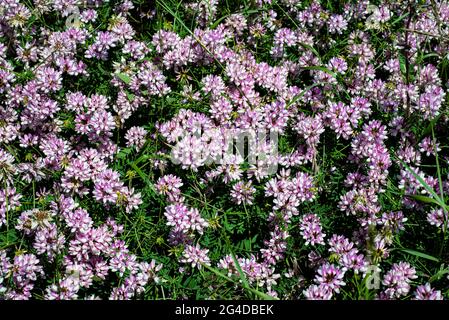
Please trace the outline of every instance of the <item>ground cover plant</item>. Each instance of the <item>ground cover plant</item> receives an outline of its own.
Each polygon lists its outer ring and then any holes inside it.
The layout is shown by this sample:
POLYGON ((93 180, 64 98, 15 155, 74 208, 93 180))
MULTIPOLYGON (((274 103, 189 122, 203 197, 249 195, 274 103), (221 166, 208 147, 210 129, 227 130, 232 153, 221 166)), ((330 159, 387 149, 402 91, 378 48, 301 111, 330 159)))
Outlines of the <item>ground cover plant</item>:
POLYGON ((449 299, 449 127, 448 98, 449 78, 449 1, 389 1, 203 0, 197 1, 147 0, 0 0, 0 299, 435 299, 449 299))

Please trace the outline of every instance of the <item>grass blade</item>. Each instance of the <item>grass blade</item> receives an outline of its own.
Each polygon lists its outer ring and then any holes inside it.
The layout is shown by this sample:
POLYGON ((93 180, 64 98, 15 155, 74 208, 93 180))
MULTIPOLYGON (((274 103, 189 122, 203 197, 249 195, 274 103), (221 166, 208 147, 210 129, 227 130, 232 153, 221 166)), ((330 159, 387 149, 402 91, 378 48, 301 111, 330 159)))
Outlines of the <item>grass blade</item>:
POLYGON ((399 249, 402 251, 411 255, 412 255, 425 259, 437 262, 439 262, 439 259, 430 255, 414 250, 410 249, 399 249))

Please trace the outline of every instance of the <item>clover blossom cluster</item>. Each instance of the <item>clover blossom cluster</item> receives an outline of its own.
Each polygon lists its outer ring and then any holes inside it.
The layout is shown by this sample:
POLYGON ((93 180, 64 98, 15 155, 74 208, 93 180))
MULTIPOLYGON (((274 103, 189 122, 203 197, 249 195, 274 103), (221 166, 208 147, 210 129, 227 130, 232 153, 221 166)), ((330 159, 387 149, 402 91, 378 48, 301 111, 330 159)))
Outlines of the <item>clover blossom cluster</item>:
POLYGON ((323 1, 269 0, 223 2, 215 0, 161 1, 145 5, 136 1, 0 0, 0 299, 131 299, 158 296, 178 297, 189 291, 166 284, 187 283, 185 277, 195 278, 191 283, 218 281, 197 295, 223 298, 213 289, 232 287, 238 296, 246 296, 248 287, 277 298, 321 300, 358 298, 363 285, 372 299, 440 300, 449 298, 447 288, 448 207, 446 201, 449 193, 448 114, 449 1, 443 0, 416 3, 403 1, 344 1, 337 7, 323 1), (226 279, 212 280, 219 273, 227 274, 226 279))
POLYGON ((381 298, 391 298, 403 296, 408 294, 410 290, 410 283, 412 280, 417 278, 416 270, 407 263, 405 262, 401 262, 393 265, 391 270, 384 276, 382 283, 386 288, 381 294, 381 298))
POLYGON ((25 237, 30 240, 36 253, 16 253, 12 258, 9 250, 1 250, 1 275, 0 292, 7 299, 30 299, 36 282, 47 277, 40 259, 45 258, 44 261, 53 262, 57 258, 62 260, 62 277, 58 282, 49 284, 45 290, 45 298, 51 300, 64 300, 81 298, 96 281, 104 281, 113 274, 124 280, 123 284, 111 289, 110 299, 129 299, 143 292, 146 285, 151 282, 160 282, 157 273, 162 267, 153 260, 149 263, 145 262, 138 262, 136 256, 130 252, 124 241, 119 239, 119 234, 123 232, 123 227, 110 218, 103 224, 95 226, 88 212, 82 208, 71 198, 62 195, 60 199, 51 203, 51 208, 47 210, 34 209, 22 212, 18 219, 16 229, 24 232, 25 237))

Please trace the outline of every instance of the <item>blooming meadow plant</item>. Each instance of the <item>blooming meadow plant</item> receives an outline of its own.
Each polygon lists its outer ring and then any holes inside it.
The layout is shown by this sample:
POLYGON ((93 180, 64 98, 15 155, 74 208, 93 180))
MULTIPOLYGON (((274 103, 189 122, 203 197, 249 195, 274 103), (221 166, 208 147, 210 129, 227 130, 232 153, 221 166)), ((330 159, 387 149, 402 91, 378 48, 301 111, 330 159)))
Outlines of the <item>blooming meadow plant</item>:
POLYGON ((156 1, 132 0, 0 0, 0 299, 306 299, 341 300, 378 299, 440 300, 449 298, 449 53, 449 2, 445 0, 396 1, 242 0, 156 1))

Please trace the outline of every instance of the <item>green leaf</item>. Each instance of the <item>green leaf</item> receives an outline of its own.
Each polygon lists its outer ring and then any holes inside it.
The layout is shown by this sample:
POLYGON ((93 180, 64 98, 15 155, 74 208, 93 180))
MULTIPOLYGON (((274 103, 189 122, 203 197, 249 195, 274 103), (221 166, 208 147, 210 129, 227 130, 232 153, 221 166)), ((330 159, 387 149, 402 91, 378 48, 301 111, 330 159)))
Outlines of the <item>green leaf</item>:
POLYGON ((441 117, 443 114, 444 113, 440 113, 440 114, 431 120, 429 124, 424 130, 421 134, 420 136, 420 140, 421 140, 428 135, 432 133, 432 129, 441 117))
POLYGON ((123 148, 123 150, 122 148, 118 154, 117 152, 116 158, 119 159, 125 159, 127 155, 129 155, 131 152, 131 148, 123 148))
POLYGON ((307 44, 300 42, 298 42, 299 45, 304 48, 311 51, 315 56, 319 58, 320 56, 317 50, 311 46, 307 44))
POLYGON ((15 229, 11 229, 8 231, 2 232, 0 235, 0 249, 7 247, 15 243, 18 239, 15 229))
POLYGON ((394 25, 402 20, 409 15, 409 12, 408 12, 404 14, 399 17, 392 22, 391 25, 394 25))
POLYGON ((433 196, 438 205, 442 208, 447 211, 447 208, 444 202, 444 199, 441 199, 431 187, 425 182, 423 178, 418 175, 402 160, 398 158, 397 158, 408 171, 415 177, 426 190, 427 191, 433 196))
POLYGON ((410 249, 399 249, 402 251, 415 256, 429 260, 437 262, 439 262, 439 259, 430 255, 417 251, 410 249))
POLYGON ((315 87, 326 84, 324 83, 318 82, 320 83, 315 83, 307 87, 300 93, 292 98, 287 105, 287 107, 289 107, 295 103, 297 101, 309 90, 315 87))
POLYGON ((316 70, 321 71, 327 73, 335 78, 337 77, 337 74, 329 69, 322 66, 307 66, 309 67, 304 67, 301 69, 310 70, 316 70))
POLYGON ((117 76, 120 79, 127 84, 129 84, 131 82, 131 78, 126 74, 122 73, 118 73, 117 76))
POLYGON ((132 102, 134 99, 135 97, 136 96, 128 91, 125 91, 126 94, 129 101, 132 102))
POLYGON ((213 23, 210 27, 211 30, 215 29, 222 21, 229 17, 229 15, 225 15, 221 17, 213 23))
POLYGON ((430 276, 429 282, 432 283, 433 281, 440 280, 444 275, 449 273, 449 268, 445 268, 444 264, 443 263, 438 271, 438 272, 431 277, 430 276))
POLYGON ((404 55, 400 54, 399 53, 399 57, 400 69, 402 73, 402 74, 406 74, 406 59, 404 55))
POLYGON ((433 203, 439 205, 439 202, 432 198, 420 195, 405 195, 408 197, 413 198, 419 201, 426 203, 433 203))
MULTIPOLYGON (((265 300, 279 300, 275 298, 264 293, 249 287, 248 287, 244 284, 239 284, 245 289, 250 291, 255 294, 261 298, 265 300)), ((230 282, 236 283, 233 279, 225 275, 218 270, 212 267, 207 265, 204 265, 202 266, 211 271, 220 277, 224 278, 225 279, 230 282)))
POLYGON ((234 263, 235 264, 237 269, 239 273, 240 278, 243 283, 246 287, 249 287, 249 285, 241 267, 232 250, 230 250, 232 259, 233 259, 234 263))
POLYGON ((149 180, 147 175, 138 167, 133 163, 129 163, 129 164, 137 173, 141 178, 147 185, 152 191, 155 195, 157 193, 153 183, 149 180))

